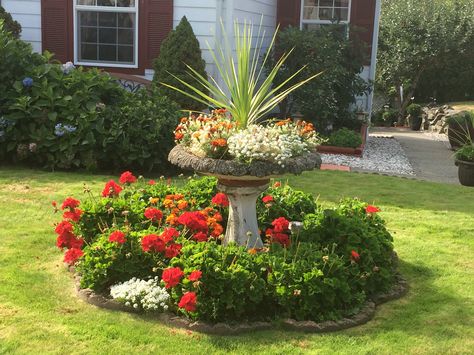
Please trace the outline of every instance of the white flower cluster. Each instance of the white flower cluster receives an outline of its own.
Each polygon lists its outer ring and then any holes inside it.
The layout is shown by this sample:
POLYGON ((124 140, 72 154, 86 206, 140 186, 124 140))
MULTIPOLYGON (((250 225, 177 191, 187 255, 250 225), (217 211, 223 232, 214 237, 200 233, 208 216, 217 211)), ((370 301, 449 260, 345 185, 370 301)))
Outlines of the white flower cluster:
POLYGON ((110 292, 112 298, 130 307, 137 309, 142 309, 146 311, 167 311, 170 297, 166 289, 159 286, 160 281, 158 277, 156 277, 147 281, 135 278, 123 283, 112 286, 110 292))
POLYGON ((274 125, 265 126, 257 125, 252 125, 243 130, 237 132, 228 139, 229 152, 231 156, 240 161, 247 163, 258 160, 274 162, 284 167, 287 160, 293 157, 299 156, 314 149, 321 141, 317 135, 308 135, 304 136, 300 133, 299 128, 293 125, 286 125, 282 126, 274 125))

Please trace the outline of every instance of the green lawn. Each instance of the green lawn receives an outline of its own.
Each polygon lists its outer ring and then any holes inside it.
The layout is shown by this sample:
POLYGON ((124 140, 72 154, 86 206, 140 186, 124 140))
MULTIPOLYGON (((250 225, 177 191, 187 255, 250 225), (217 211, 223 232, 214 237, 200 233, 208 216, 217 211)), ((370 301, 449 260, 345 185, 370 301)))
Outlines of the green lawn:
POLYGON ((0 172, 0 354, 19 353, 31 354, 46 353, 122 354, 137 353, 198 353, 262 353, 296 354, 301 353, 393 354, 397 353, 436 354, 474 354, 474 189, 381 176, 335 172, 316 172, 289 178, 294 186, 319 195, 320 204, 329 205, 344 196, 356 196, 381 207, 389 228, 394 234, 396 248, 401 259, 401 270, 410 283, 411 289, 405 298, 385 304, 378 309, 375 319, 365 325, 341 332, 319 335, 280 331, 264 331, 246 335, 229 337, 211 336, 169 328, 153 320, 134 315, 97 309, 76 299, 71 275, 63 268, 61 253, 55 247, 52 226, 59 216, 52 214, 51 201, 62 199, 71 194, 82 198, 84 181, 98 192, 107 177, 81 174, 51 173, 29 170, 2 168, 0 172))

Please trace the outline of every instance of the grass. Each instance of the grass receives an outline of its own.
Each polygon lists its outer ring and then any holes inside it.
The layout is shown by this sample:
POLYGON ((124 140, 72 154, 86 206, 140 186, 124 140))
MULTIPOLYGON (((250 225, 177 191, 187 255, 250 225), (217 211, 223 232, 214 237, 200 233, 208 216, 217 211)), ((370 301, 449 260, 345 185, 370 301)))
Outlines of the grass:
POLYGON ((98 309, 79 301, 76 297, 71 275, 63 268, 60 252, 55 248, 52 226, 59 216, 53 214, 50 203, 71 195, 81 198, 84 181, 98 192, 107 177, 81 174, 49 173, 31 170, 2 168, 0 175, 0 354, 71 353, 77 354, 174 353, 186 354, 225 353, 297 354, 305 353, 378 354, 408 353, 413 354, 461 354, 474 353, 474 189, 462 187, 379 176, 338 172, 316 172, 288 178, 292 185, 318 195, 321 204, 330 205, 344 196, 356 196, 381 207, 389 228, 394 234, 396 248, 401 259, 401 270, 410 283, 411 288, 407 296, 379 307, 375 319, 365 325, 340 332, 320 335, 281 331, 264 331, 233 337, 210 336, 167 327, 146 317, 98 309))

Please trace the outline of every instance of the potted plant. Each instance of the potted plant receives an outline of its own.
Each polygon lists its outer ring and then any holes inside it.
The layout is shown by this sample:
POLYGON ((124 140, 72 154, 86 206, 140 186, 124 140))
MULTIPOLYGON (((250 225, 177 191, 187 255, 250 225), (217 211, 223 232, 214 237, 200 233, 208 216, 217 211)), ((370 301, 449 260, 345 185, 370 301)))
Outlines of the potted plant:
POLYGON ((474 186, 474 142, 469 142, 471 143, 465 145, 455 153, 456 162, 455 163, 458 167, 458 175, 460 183, 465 186, 474 186))
POLYGON ((421 127, 422 121, 422 106, 418 104, 412 104, 407 107, 407 111, 410 116, 410 125, 411 129, 415 131, 419 131, 421 127))
POLYGON ((461 147, 470 142, 470 138, 474 138, 474 113, 465 111, 449 117, 445 120, 448 126, 448 137, 450 144, 453 149, 457 149, 461 147))
POLYGON ((302 121, 294 122, 290 119, 282 121, 261 121, 283 100, 293 91, 320 74, 314 75, 307 79, 293 84, 295 78, 305 67, 297 71, 285 82, 275 87, 271 83, 284 64, 290 53, 283 54, 272 70, 264 71, 265 63, 269 60, 276 37, 275 33, 266 54, 262 57, 263 39, 261 25, 258 33, 254 33, 252 25, 247 23, 242 26, 236 23, 234 27, 235 48, 222 27, 225 39, 219 42, 216 49, 209 48, 221 77, 222 83, 204 77, 188 65, 189 74, 198 85, 193 85, 186 81, 176 77, 177 81, 184 85, 191 93, 187 92, 167 83, 162 84, 192 98, 201 103, 220 108, 209 114, 193 114, 182 119, 175 132, 176 146, 169 154, 170 162, 184 169, 191 169, 203 174, 217 176, 219 183, 218 188, 227 194, 230 201, 229 219, 224 244, 234 243, 251 248, 259 248, 263 247, 257 222, 256 209, 256 199, 268 186, 270 177, 287 173, 298 173, 320 167, 321 159, 315 148, 323 141, 314 130, 313 125, 302 121))

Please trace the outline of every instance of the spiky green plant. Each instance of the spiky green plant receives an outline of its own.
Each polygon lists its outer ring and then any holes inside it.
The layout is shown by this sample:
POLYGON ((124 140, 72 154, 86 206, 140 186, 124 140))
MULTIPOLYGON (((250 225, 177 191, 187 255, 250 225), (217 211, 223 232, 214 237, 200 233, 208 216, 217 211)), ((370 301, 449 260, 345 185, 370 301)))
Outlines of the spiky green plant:
POLYGON ((280 84, 274 87, 272 82, 290 54, 291 50, 282 56, 265 77, 264 68, 272 52, 278 30, 273 35, 271 42, 262 60, 263 47, 265 35, 261 23, 256 36, 254 36, 254 26, 250 23, 245 22, 242 27, 236 22, 234 26, 235 52, 231 45, 231 41, 221 22, 224 41, 216 41, 216 50, 208 44, 209 49, 224 84, 219 84, 215 78, 206 79, 193 68, 188 65, 188 73, 194 82, 198 81, 199 85, 193 85, 182 79, 174 77, 183 85, 190 89, 190 93, 168 83, 161 83, 165 86, 188 96, 201 103, 227 109, 242 129, 256 123, 270 112, 293 91, 315 78, 319 73, 293 85, 288 85, 305 67, 301 68, 280 84))

